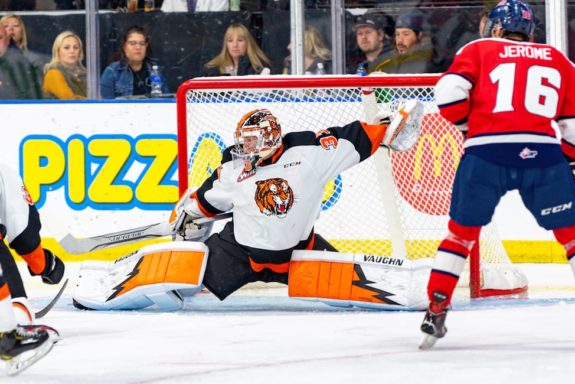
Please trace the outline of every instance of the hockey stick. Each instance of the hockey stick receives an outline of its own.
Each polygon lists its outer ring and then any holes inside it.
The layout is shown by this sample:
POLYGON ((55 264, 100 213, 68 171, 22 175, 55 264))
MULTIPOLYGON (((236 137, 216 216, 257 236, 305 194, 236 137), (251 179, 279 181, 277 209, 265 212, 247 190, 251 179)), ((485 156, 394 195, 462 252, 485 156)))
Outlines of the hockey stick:
MULTIPOLYGON (((140 241, 150 239, 165 237, 173 235, 172 227, 167 221, 135 228, 97 236, 84 238, 75 238, 72 234, 68 233, 58 242, 66 251, 72 254, 81 254, 101 249, 140 241)), ((194 223, 200 225, 229 218, 233 215, 230 213, 226 213, 209 218, 201 218, 193 221, 194 223)))
POLYGON ((68 283, 68 279, 66 279, 56 295, 46 306, 34 314, 36 319, 44 317, 54 306, 58 301, 62 295, 68 283))

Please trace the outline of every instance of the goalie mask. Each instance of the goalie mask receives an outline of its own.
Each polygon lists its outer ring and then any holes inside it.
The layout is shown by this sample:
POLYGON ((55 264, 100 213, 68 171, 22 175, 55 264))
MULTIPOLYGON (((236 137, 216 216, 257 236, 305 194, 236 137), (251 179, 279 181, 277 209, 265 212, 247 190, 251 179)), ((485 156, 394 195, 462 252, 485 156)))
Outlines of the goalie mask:
POLYGON ((268 109, 257 109, 245 114, 238 123, 234 137, 236 149, 236 153, 246 156, 254 156, 263 159, 270 157, 282 144, 281 127, 278 123, 276 118, 268 109))

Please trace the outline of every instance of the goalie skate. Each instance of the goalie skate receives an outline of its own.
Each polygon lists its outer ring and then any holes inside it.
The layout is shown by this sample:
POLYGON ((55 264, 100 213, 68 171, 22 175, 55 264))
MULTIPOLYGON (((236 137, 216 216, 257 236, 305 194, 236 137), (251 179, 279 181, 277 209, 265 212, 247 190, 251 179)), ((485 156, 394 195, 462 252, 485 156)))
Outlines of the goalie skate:
POLYGON ((15 330, 0 334, 0 359, 6 362, 6 373, 11 376, 19 373, 28 368, 42 358, 52 349, 54 342, 49 332, 41 326, 30 326, 22 327, 18 326, 15 330))
POLYGON ((421 124, 424 113, 424 104, 416 100, 409 100, 400 106, 389 126, 382 144, 396 151, 400 152, 407 151, 413 147, 417 142, 419 138, 421 130, 421 124))

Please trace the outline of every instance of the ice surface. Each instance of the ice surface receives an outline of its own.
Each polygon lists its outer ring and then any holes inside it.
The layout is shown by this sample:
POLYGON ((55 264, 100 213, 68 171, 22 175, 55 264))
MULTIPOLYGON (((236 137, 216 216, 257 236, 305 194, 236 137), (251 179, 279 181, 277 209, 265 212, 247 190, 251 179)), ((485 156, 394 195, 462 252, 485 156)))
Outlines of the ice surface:
MULTIPOLYGON (((572 383, 575 372, 575 333, 572 328, 575 317, 575 282, 567 265, 522 265, 531 281, 531 300, 483 300, 472 303, 459 297, 447 320, 449 332, 431 351, 419 351, 421 312, 389 312, 331 308, 322 304, 288 299, 284 288, 245 290, 221 302, 209 294, 203 294, 187 302, 183 312, 161 313, 151 310, 136 312, 97 312, 76 310, 71 304, 73 285, 53 310, 42 321, 60 330, 63 339, 48 356, 14 379, 0 375, 0 383, 212 383, 290 383, 343 383, 347 384, 366 383, 572 383)), ((34 304, 40 307, 48 302, 55 289, 25 277, 34 304)), ((73 276, 74 264, 68 264, 69 276, 73 276)))

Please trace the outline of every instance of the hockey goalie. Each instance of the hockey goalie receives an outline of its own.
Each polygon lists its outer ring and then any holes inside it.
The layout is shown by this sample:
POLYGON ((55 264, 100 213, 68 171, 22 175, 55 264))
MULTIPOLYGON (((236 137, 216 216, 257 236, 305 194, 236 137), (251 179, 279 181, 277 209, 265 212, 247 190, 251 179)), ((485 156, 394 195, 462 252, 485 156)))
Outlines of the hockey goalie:
POLYGON ((395 113, 378 112, 372 123, 354 121, 342 127, 334 127, 315 132, 309 131, 293 132, 282 136, 280 122, 268 109, 257 109, 249 112, 239 119, 234 136, 235 144, 224 151, 221 166, 196 190, 188 190, 176 205, 170 219, 174 241, 145 247, 112 263, 87 262, 82 265, 73 303, 80 308, 101 310, 122 309, 140 309, 155 305, 161 309, 174 310, 183 307, 183 297, 193 295, 204 287, 221 300, 252 281, 287 283, 290 297, 318 300, 337 305, 390 306, 400 308, 423 308, 426 303, 424 286, 427 276, 417 279, 412 275, 430 272, 428 266, 419 267, 408 260, 368 255, 341 254, 314 230, 314 223, 320 212, 323 190, 326 182, 340 173, 368 158, 381 146, 397 151, 409 150, 418 141, 424 105, 412 99, 399 107, 395 113), (198 219, 213 217, 231 211, 233 216, 220 232, 207 237, 210 225, 197 225, 198 219), (413 286, 418 280, 422 286, 413 286))

